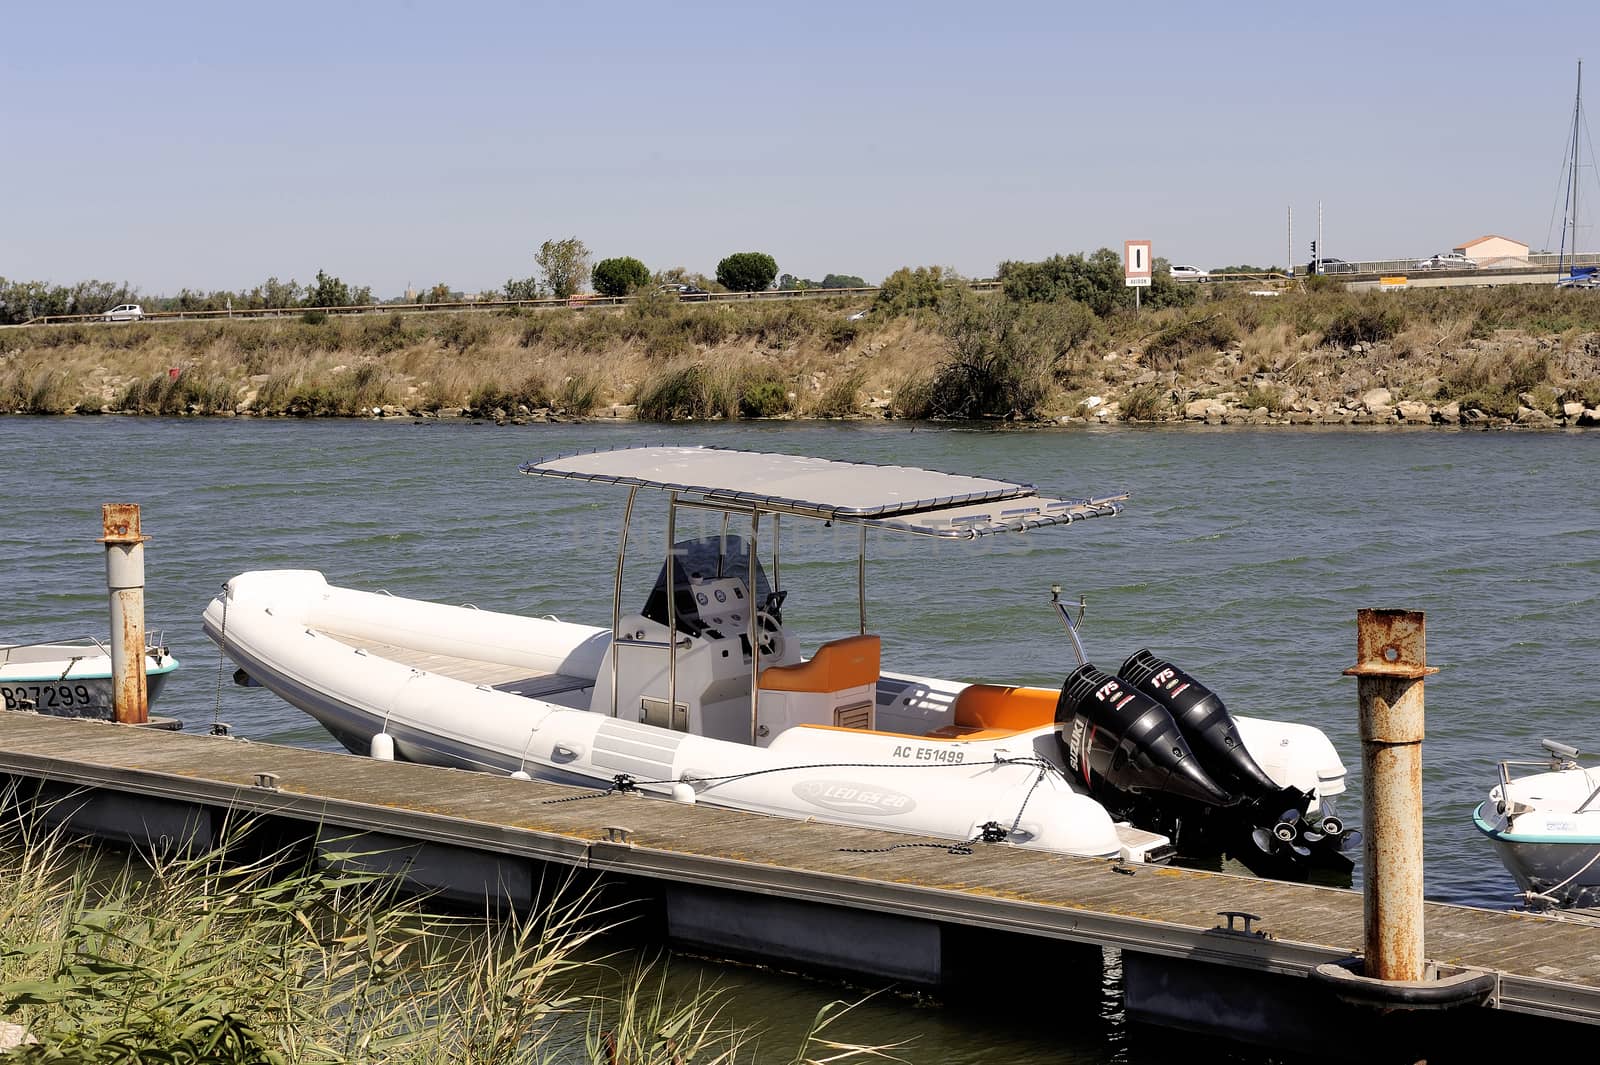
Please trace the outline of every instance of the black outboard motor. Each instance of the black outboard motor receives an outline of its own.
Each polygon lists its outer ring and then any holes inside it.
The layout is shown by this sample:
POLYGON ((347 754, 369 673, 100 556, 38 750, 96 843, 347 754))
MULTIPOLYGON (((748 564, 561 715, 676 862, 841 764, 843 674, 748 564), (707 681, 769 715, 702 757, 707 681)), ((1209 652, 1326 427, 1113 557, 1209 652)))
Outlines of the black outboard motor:
POLYGON ((1237 821, 1232 827, 1216 824, 1207 827, 1235 840, 1230 848, 1243 857, 1261 860, 1283 872, 1283 867, 1307 863, 1337 867, 1350 864, 1340 853, 1359 833, 1348 834, 1337 816, 1307 816, 1311 796, 1297 788, 1280 786, 1264 771, 1245 746, 1234 721, 1220 697, 1173 664, 1142 649, 1130 656, 1119 669, 1120 678, 1170 711, 1205 769, 1217 780, 1241 798, 1237 821), (1259 853, 1253 856, 1238 844, 1241 830, 1259 853))
POLYGON ((1217 784, 1201 765, 1172 715, 1155 700, 1088 663, 1067 676, 1055 715, 1069 775, 1083 782, 1092 795, 1128 801, 1141 798, 1186 800, 1203 807, 1228 806, 1237 803, 1237 797, 1217 784))
POLYGON ((1157 658, 1147 649, 1139 649, 1124 662, 1118 672, 1118 677, 1164 706, 1173 716, 1208 772, 1219 782, 1242 795, 1250 798, 1280 791, 1279 787, 1249 753, 1239 735, 1237 726, 1221 698, 1170 662, 1157 658))

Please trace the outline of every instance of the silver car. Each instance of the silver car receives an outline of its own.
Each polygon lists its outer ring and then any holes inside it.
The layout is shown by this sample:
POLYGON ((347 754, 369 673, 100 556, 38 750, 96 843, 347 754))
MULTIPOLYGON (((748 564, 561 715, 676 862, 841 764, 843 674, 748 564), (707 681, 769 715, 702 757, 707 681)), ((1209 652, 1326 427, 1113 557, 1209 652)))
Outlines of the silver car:
POLYGON ((1414 264, 1414 270, 1472 270, 1478 267, 1477 261, 1457 252, 1437 253, 1414 264))
POLYGON ((145 316, 141 306, 136 304, 124 304, 113 308, 103 314, 104 321, 133 321, 140 320, 145 316))

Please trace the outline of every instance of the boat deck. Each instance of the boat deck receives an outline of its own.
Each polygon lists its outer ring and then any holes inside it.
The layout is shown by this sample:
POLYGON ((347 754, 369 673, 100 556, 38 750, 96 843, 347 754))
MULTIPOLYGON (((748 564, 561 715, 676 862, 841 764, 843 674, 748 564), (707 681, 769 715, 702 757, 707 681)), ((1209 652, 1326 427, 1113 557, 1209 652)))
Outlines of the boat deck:
MULTIPOLYGON (((1295 978, 1358 951, 1362 944, 1362 898, 1353 891, 1191 870, 1132 866, 997 845, 974 845, 972 854, 950 854, 948 842, 620 794, 564 802, 586 791, 552 784, 228 739, 18 714, 0 715, 0 774, 90 789, 119 801, 143 800, 252 811, 308 826, 345 826, 512 859, 532 859, 683 885, 1030 935, 1295 978), (1222 929, 1222 910, 1257 914, 1256 935, 1222 929), (258 786, 259 774, 275 774, 268 787, 258 786)), ((1438 962, 1500 970, 1499 1009, 1600 1024, 1600 927, 1432 902, 1425 909, 1427 955, 1438 962)))
POLYGON ((548 699, 553 696, 592 688, 595 680, 561 673, 531 670, 526 667, 422 651, 376 640, 326 630, 318 629, 319 634, 351 647, 391 661, 467 683, 485 686, 531 698, 548 699))

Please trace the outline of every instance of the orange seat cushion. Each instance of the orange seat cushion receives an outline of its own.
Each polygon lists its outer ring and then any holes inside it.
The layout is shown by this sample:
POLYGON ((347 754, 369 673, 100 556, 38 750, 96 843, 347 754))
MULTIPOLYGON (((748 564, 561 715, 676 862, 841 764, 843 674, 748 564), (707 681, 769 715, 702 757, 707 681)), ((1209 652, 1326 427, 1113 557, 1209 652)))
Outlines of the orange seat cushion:
POLYGON ((954 704, 954 724, 975 729, 1025 730, 1053 722, 1060 693, 1052 689, 982 684, 975 684, 959 691, 954 704))
POLYGON ((762 690, 824 693, 840 691, 877 683, 879 677, 881 640, 877 635, 858 635, 822 644, 810 660, 794 665, 769 667, 761 671, 759 686, 762 690))

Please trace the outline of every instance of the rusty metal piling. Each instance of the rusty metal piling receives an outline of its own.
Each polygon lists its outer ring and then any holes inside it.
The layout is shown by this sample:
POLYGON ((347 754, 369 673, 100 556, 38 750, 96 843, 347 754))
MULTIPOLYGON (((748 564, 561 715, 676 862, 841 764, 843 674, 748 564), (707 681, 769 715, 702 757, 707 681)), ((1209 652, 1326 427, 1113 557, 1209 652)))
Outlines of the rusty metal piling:
POLYGON ((1358 678, 1364 788, 1365 870, 1364 900, 1365 976, 1381 981, 1418 981, 1424 979, 1422 744, 1424 736, 1424 678, 1438 670, 1426 666, 1424 613, 1415 611, 1365 609, 1358 611, 1358 662, 1344 673, 1358 678))
POLYGON ((102 506, 103 534, 99 541, 105 545, 110 616, 110 641, 115 721, 127 724, 144 724, 148 722, 148 696, 145 657, 146 645, 144 623, 144 568, 143 545, 147 538, 140 532, 140 509, 137 504, 111 503, 102 506))

